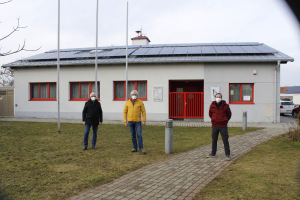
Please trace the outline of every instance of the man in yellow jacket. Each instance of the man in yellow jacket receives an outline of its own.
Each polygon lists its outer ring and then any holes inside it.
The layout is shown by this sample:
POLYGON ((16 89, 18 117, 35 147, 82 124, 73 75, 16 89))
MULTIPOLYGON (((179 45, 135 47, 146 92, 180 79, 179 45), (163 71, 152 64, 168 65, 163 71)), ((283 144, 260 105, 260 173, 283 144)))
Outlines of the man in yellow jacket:
POLYGON ((145 107, 143 101, 137 98, 138 97, 138 93, 135 89, 130 93, 131 97, 131 98, 126 102, 124 107, 123 114, 124 125, 127 126, 129 125, 130 130, 132 139, 133 147, 132 151, 130 152, 137 152, 139 146, 139 150, 142 155, 146 154, 146 153, 143 148, 142 129, 142 125, 146 125, 146 112, 145 107), (141 122, 141 114, 143 118, 143 122, 141 122), (127 117, 128 115, 128 119, 127 121, 127 117))

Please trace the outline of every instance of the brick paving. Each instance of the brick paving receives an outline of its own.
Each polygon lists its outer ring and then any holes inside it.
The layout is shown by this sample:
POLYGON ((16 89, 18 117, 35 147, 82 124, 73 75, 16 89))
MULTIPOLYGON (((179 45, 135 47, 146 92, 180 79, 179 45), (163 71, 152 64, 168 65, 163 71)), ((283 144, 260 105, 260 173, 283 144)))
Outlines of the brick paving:
MULTIPOLYGON (((266 124, 264 129, 233 137, 229 139, 231 150, 231 161, 225 161, 224 149, 222 141, 218 141, 218 151, 215 158, 205 158, 211 152, 211 145, 202 146, 193 150, 176 155, 170 158, 144 167, 121 177, 109 183, 87 191, 70 198, 72 200, 95 200, 102 199, 139 200, 137 199, 150 200, 170 200, 174 199, 181 200, 186 200, 193 199, 199 191, 217 176, 236 159, 250 150, 257 145, 271 139, 284 133, 289 127, 293 125, 293 121, 289 123, 273 124, 266 124)), ((196 123, 190 123, 191 126, 196 126, 196 123)))

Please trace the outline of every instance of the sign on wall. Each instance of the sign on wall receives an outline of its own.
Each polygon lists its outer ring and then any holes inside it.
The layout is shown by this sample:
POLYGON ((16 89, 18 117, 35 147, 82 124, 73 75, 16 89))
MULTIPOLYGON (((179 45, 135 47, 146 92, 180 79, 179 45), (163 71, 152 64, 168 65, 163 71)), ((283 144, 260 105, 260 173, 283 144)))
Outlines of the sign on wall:
POLYGON ((220 92, 219 90, 219 86, 211 86, 211 101, 215 101, 215 95, 220 92))
POLYGON ((163 87, 161 86, 154 86, 153 89, 153 101, 156 102, 162 102, 163 100, 163 87))

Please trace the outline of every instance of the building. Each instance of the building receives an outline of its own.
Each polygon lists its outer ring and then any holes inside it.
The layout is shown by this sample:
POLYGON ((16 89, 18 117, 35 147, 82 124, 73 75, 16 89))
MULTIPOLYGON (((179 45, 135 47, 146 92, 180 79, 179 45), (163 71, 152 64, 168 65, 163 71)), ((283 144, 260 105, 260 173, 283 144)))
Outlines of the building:
MULTIPOLYGON (((214 99, 213 95, 217 92, 222 92, 224 100, 229 103, 233 114, 231 121, 238 122, 242 120, 242 113, 247 110, 248 122, 279 122, 280 84, 280 65, 294 59, 262 43, 211 43, 189 44, 161 44, 149 45, 150 40, 144 36, 138 35, 133 41, 139 40, 137 45, 128 46, 128 97, 130 91, 136 88, 139 92, 139 96, 144 102, 147 112, 147 121, 161 121, 169 118, 178 119, 197 119, 205 121, 210 121, 208 114, 209 106, 214 99)), ((15 79, 15 117, 31 117, 56 118, 58 109, 56 96, 57 76, 57 51, 53 50, 4 65, 14 69, 15 79)), ((77 48, 60 50, 60 118, 80 118, 84 103, 95 88, 95 48, 77 48)), ((97 75, 100 98, 104 114, 104 120, 122 120, 122 114, 125 98, 125 67, 126 47, 122 46, 98 47, 98 70, 97 75)))
POLYGON ((290 86, 286 87, 281 87, 280 90, 280 97, 283 98, 288 98, 292 99, 295 105, 300 105, 300 86, 290 86))
POLYGON ((14 87, 8 86, 10 87, 0 87, 0 117, 14 117, 14 87))

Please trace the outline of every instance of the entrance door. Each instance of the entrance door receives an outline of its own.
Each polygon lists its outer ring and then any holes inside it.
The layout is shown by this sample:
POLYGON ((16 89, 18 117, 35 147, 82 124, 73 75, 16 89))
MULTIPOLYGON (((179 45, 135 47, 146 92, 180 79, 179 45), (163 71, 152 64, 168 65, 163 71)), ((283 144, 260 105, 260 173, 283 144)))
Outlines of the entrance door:
POLYGON ((169 99, 169 118, 202 118, 204 117, 203 112, 204 114, 203 103, 203 92, 170 92, 169 99))

